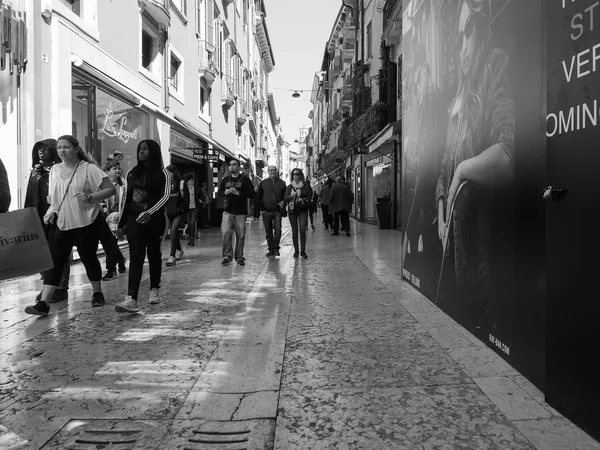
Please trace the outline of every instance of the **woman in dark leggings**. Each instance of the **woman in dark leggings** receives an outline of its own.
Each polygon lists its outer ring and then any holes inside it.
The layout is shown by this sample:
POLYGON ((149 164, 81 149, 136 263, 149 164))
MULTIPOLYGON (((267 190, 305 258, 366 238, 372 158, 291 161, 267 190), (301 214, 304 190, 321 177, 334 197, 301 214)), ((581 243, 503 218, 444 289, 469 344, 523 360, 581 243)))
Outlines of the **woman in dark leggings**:
POLYGON ((173 165, 169 165, 166 169, 170 172, 171 178, 171 184, 170 197, 167 206, 167 217, 169 221, 170 237, 171 246, 170 255, 165 266, 172 266, 176 264, 176 261, 181 260, 184 254, 180 243, 179 228, 188 210, 189 204, 189 192, 187 183, 184 183, 183 192, 180 187, 182 179, 177 168, 173 165))
POLYGON ((44 281, 41 300, 34 305, 26 307, 25 313, 37 315, 47 315, 50 309, 50 301, 61 279, 64 266, 68 260, 74 245, 76 245, 92 287, 92 306, 102 306, 105 302, 101 287, 101 267, 96 254, 99 240, 99 227, 103 225, 104 219, 99 215, 100 209, 99 201, 114 195, 115 189, 105 173, 94 164, 90 164, 78 141, 72 136, 66 135, 59 138, 57 142, 57 152, 63 163, 52 165, 49 177, 49 199, 50 206, 44 216, 44 222, 51 225, 50 240, 49 244, 54 266, 44 274, 44 281))
POLYGON ((149 139, 140 142, 137 148, 137 165, 131 169, 127 175, 127 193, 125 203, 118 227, 117 234, 120 240, 126 233, 129 245, 130 259, 128 286, 128 292, 125 301, 115 306, 115 311, 134 313, 139 311, 138 298, 138 293, 142 275, 144 260, 147 254, 149 264, 150 278, 150 291, 149 304, 155 304, 160 303, 160 287, 162 267, 161 258, 161 245, 166 224, 164 209, 170 195, 171 183, 169 172, 163 168, 160 146, 156 141, 149 139))

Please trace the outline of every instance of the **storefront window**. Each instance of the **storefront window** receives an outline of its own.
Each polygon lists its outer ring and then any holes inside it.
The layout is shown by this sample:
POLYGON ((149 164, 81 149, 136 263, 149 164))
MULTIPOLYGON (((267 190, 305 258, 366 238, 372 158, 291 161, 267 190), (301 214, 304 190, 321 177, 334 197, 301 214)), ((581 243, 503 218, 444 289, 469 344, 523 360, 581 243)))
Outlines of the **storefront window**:
POLYGON ((366 220, 376 220, 376 206, 378 199, 383 198, 391 199, 394 178, 393 175, 393 167, 392 163, 388 157, 382 156, 367 162, 367 168, 366 172, 367 182, 367 193, 365 217, 366 220))
POLYGON ((149 115, 124 101, 106 92, 84 79, 74 76, 72 88, 72 133, 79 141, 85 152, 96 162, 103 167, 108 158, 113 156, 116 152, 120 152, 122 156, 121 167, 125 173, 137 164, 136 151, 139 142, 149 137, 149 115))
POLYGON ((148 114, 116 98, 97 88, 96 101, 96 116, 98 133, 97 142, 103 163, 117 151, 122 153, 123 157, 121 167, 125 173, 137 164, 136 152, 138 143, 148 138, 148 114))

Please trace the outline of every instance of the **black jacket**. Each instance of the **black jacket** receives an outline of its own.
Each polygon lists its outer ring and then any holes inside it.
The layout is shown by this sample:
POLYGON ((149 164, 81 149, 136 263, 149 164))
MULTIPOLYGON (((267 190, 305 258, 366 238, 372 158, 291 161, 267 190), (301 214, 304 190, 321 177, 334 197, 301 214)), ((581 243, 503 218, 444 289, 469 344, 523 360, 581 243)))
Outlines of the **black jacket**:
POLYGON ((254 198, 256 194, 253 183, 248 176, 240 173, 236 179, 230 175, 224 176, 220 184, 217 195, 220 197, 227 197, 229 204, 225 211, 231 214, 238 215, 248 215, 247 203, 246 199, 254 198), (225 195, 224 190, 235 186, 240 193, 239 195, 231 194, 225 195))
POLYGON ((266 211, 280 211, 279 203, 283 201, 285 195, 286 183, 278 177, 275 181, 269 177, 269 178, 262 180, 259 186, 257 199, 260 209, 266 211))

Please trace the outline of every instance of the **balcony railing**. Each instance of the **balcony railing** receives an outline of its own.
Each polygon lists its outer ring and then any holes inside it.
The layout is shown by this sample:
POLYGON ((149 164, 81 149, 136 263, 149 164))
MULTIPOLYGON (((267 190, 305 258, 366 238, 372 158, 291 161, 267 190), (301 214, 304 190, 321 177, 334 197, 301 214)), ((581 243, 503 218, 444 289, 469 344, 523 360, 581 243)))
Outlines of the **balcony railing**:
POLYGON ((216 48, 205 40, 198 40, 198 68, 199 74, 205 81, 210 88, 216 77, 217 73, 213 58, 216 48))
POLYGON ((386 0, 385 7, 384 5, 383 12, 383 28, 385 31, 391 19, 393 18, 396 7, 403 0, 386 0))
POLYGON ((234 92, 234 81, 231 76, 225 75, 222 79, 223 81, 221 85, 221 103, 223 107, 230 108, 232 107, 235 101, 234 92))

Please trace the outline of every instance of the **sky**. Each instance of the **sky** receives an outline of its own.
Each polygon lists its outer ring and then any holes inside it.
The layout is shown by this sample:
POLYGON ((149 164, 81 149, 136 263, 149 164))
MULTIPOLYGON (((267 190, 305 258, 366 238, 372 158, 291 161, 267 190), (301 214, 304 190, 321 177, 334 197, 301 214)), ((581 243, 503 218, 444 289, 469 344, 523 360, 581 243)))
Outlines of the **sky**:
POLYGON ((275 63, 274 71, 269 74, 269 88, 274 97, 277 114, 280 118, 285 140, 291 144, 294 150, 294 140, 298 138, 300 128, 313 125, 308 116, 313 107, 310 101, 312 85, 315 73, 320 71, 325 47, 342 4, 342 0, 265 0, 266 12, 266 23, 273 51, 275 63), (305 90, 298 99, 292 98, 293 90, 305 90))

